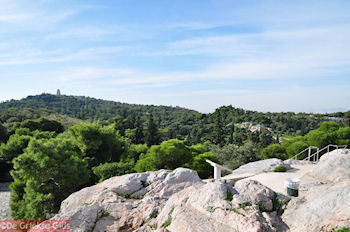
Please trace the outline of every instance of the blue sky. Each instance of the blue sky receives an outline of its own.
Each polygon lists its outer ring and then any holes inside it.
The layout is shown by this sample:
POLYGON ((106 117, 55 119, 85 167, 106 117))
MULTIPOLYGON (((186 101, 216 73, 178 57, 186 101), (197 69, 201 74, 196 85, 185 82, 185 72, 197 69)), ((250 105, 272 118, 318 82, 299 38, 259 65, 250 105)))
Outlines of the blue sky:
POLYGON ((311 1, 215 0, 108 0, 61 1, 47 0, 26 1, 16 0, 0 0, 0 102, 43 93, 54 93, 59 88, 63 94, 87 96, 130 103, 181 106, 208 113, 222 105, 231 105, 242 108, 262 111, 329 112, 350 110, 350 1, 324 0, 311 1))

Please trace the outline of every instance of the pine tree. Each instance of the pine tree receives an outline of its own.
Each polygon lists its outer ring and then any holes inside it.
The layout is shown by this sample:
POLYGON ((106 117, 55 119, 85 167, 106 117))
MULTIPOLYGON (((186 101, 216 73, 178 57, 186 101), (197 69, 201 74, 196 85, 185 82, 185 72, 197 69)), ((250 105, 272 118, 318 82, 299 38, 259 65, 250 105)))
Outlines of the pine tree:
POLYGON ((154 122, 153 114, 150 114, 149 117, 145 139, 145 141, 148 147, 152 147, 150 146, 157 144, 159 139, 158 134, 158 128, 156 124, 154 122))
POLYGON ((214 143, 221 146, 224 145, 224 132, 222 119, 221 114, 219 110, 217 110, 216 115, 214 129, 214 143))
POLYGON ((143 126, 140 119, 140 117, 139 115, 136 119, 135 124, 136 131, 135 132, 135 137, 133 142, 136 144, 142 144, 144 143, 144 139, 143 126))
POLYGON ((233 144, 233 136, 235 129, 234 123, 232 123, 230 129, 230 136, 229 143, 232 144, 233 144))

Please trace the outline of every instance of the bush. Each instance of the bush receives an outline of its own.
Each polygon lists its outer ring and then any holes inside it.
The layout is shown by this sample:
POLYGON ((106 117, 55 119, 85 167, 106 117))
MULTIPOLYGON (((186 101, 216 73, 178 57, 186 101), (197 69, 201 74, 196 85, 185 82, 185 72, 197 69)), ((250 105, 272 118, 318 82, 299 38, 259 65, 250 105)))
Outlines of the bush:
POLYGON ((340 229, 335 231, 336 232, 350 232, 350 228, 348 228, 344 227, 340 229))
POLYGON ((207 153, 200 154, 194 157, 193 160, 191 167, 194 171, 195 170, 202 179, 206 179, 213 176, 213 167, 205 160, 210 160, 216 163, 220 163, 219 162, 218 158, 214 156, 211 152, 205 152, 207 153))
POLYGON ((285 150, 281 145, 277 144, 272 144, 265 148, 261 151, 262 156, 264 159, 275 158, 282 159, 286 159, 285 150))
POLYGON ((18 123, 14 125, 13 129, 20 128, 27 128, 31 131, 39 130, 40 131, 51 131, 57 133, 61 133, 65 130, 64 129, 63 125, 59 122, 55 120, 51 120, 44 118, 39 118, 41 119, 33 120, 26 120, 20 123, 21 124, 18 123))
POLYGON ((114 176, 118 176, 131 173, 134 172, 133 165, 134 167, 134 163, 131 159, 130 161, 118 162, 99 164, 101 165, 92 168, 94 174, 99 178, 99 182, 101 182, 114 176))
POLYGON ((315 146, 321 149, 329 144, 334 144, 336 141, 336 132, 330 132, 318 130, 315 130, 311 131, 305 136, 307 140, 307 143, 312 146, 315 146))
POLYGON ((259 153, 257 148, 252 142, 248 141, 244 145, 239 147, 238 145, 232 144, 226 145, 222 147, 218 146, 213 146, 211 150, 212 152, 219 160, 223 165, 230 169, 234 169, 242 165, 247 163, 256 161, 260 159, 259 153))
POLYGON ((114 127, 113 125, 109 126, 102 126, 96 123, 92 123, 82 122, 75 125, 69 128, 69 132, 73 139, 77 143, 83 154, 89 162, 89 167, 93 167, 98 165, 102 163, 111 162, 119 162, 121 158, 128 149, 128 144, 124 137, 122 137, 114 127))
POLYGON ((15 219, 31 218, 36 219, 45 219, 50 217, 57 213, 60 207, 61 202, 72 193, 86 186, 91 176, 89 171, 87 162, 83 159, 79 149, 69 137, 63 136, 47 140, 45 139, 38 139, 32 138, 25 152, 13 160, 15 170, 11 171, 14 181, 10 186, 12 191, 11 200, 11 216, 15 219))
POLYGON ((138 172, 159 170, 160 169, 166 169, 173 170, 179 167, 190 167, 192 160, 192 153, 190 149, 184 144, 184 142, 176 139, 172 139, 162 143, 159 145, 153 145, 147 153, 147 154, 140 156, 140 160, 138 160, 135 166, 135 170, 138 172))
POLYGON ((275 167, 273 171, 276 172, 286 172, 287 170, 287 169, 284 165, 280 165, 276 167, 275 167))
POLYGON ((337 144, 340 145, 346 145, 350 146, 350 127, 343 127, 345 128, 341 128, 336 132, 337 136, 337 144))
MULTIPOLYGON (((308 144, 302 141, 298 141, 291 144, 286 148, 286 152, 288 156, 288 158, 291 158, 307 148, 308 146, 309 148, 308 144)), ((303 156, 297 157, 300 159, 306 158, 301 154, 303 156)), ((305 153, 306 155, 306 152, 305 153)))

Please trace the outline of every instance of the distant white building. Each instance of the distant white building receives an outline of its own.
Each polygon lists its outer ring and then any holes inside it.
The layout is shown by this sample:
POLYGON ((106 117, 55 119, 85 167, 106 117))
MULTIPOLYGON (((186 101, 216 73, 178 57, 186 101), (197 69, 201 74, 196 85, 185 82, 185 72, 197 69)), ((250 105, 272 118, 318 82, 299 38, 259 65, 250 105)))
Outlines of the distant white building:
POLYGON ((61 94, 60 89, 57 89, 57 93, 56 94, 57 96, 61 96, 61 94))

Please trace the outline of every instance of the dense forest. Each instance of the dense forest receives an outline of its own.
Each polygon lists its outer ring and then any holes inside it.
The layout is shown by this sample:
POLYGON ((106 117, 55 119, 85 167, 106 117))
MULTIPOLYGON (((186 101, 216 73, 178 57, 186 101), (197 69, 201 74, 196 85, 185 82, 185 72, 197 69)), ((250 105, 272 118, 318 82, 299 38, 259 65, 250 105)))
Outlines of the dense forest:
POLYGON ((272 157, 287 159, 309 146, 316 146, 320 148, 330 143, 350 146, 350 112, 326 114, 292 113, 264 113, 240 109, 229 106, 223 106, 208 114, 203 114, 196 111, 178 107, 128 104, 85 97, 65 96, 43 94, 36 96, 30 96, 21 100, 13 100, 0 103, 0 179, 10 172, 14 181, 11 185, 11 206, 13 218, 48 218, 58 211, 61 201, 73 192, 114 176, 130 173, 157 170, 162 168, 173 169, 181 166, 196 170, 201 178, 208 178, 213 175, 211 166, 205 161, 208 159, 222 164, 232 169, 249 162, 272 157))

